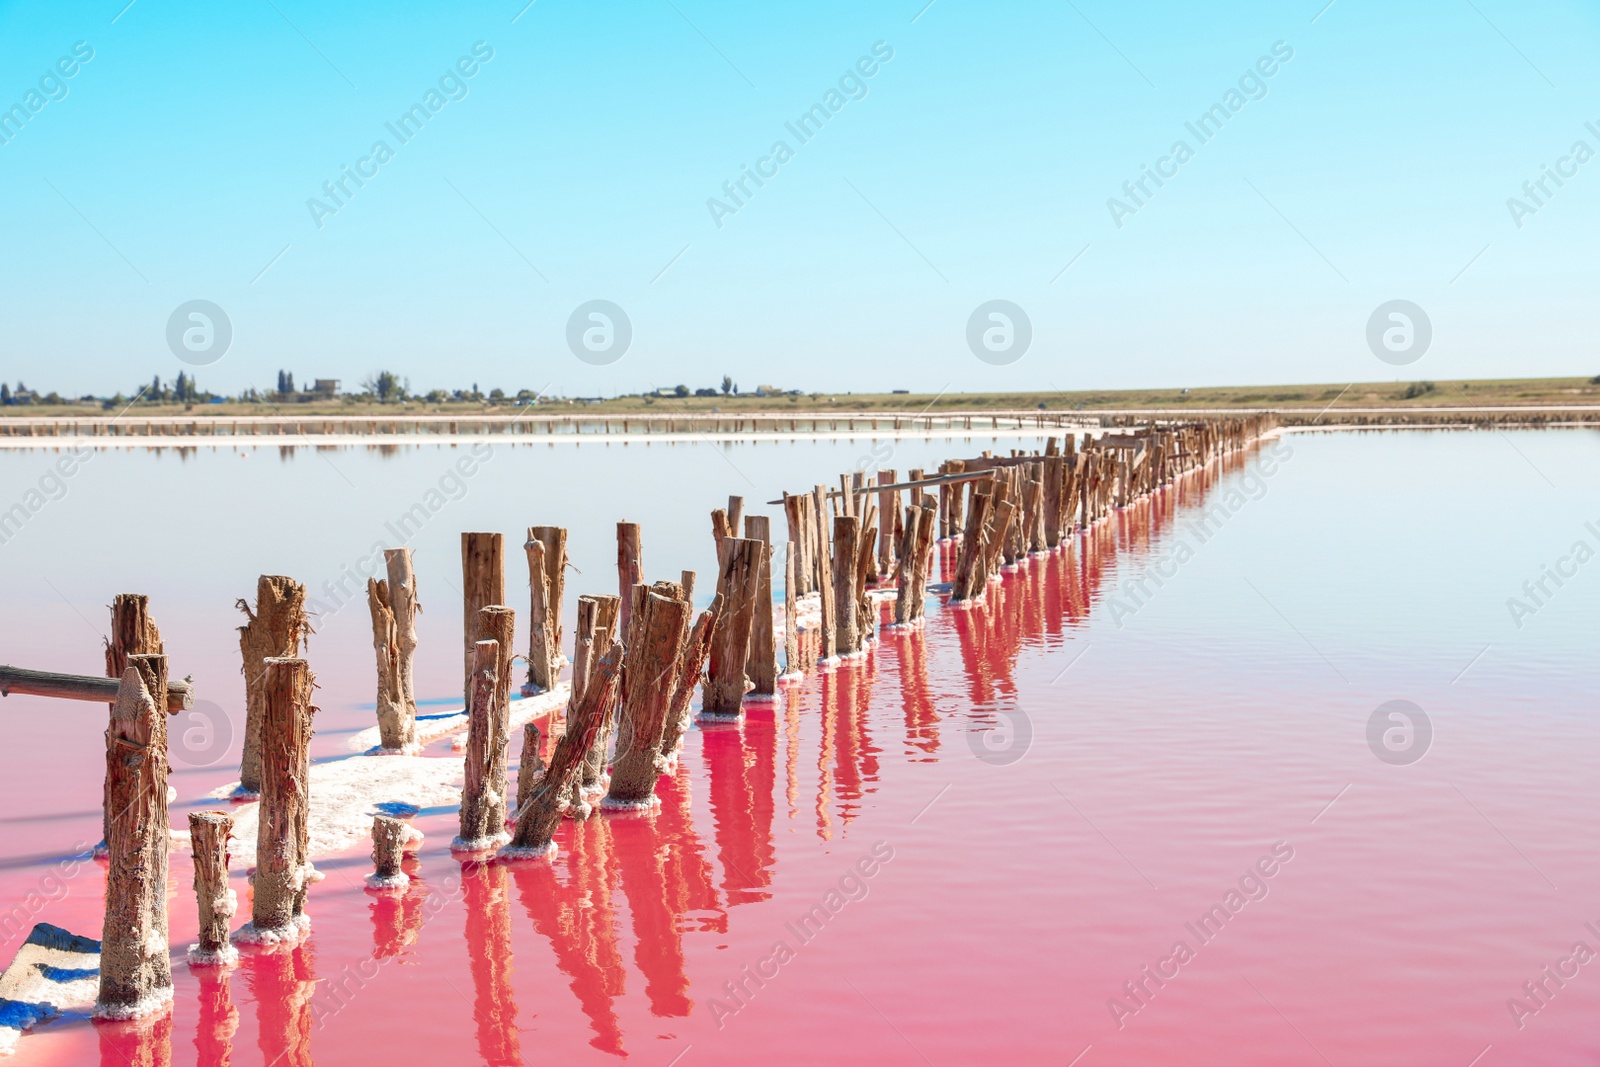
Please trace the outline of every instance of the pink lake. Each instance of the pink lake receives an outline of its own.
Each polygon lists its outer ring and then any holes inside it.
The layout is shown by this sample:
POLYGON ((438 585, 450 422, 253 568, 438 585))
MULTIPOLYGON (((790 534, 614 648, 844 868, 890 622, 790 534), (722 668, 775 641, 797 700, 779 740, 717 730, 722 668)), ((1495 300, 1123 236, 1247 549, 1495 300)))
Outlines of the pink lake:
MULTIPOLYGON (((1600 575, 1574 547, 1600 548, 1600 435, 1586 431, 1485 433, 1297 433, 1165 491, 1006 578, 981 609, 954 612, 932 597, 924 632, 886 633, 868 659, 817 675, 741 723, 696 727, 656 815, 564 824, 553 866, 464 865, 449 854, 455 810, 424 811, 411 891, 396 899, 365 893, 366 847, 318 861, 311 938, 294 952, 250 957, 224 978, 178 964, 171 1017, 142 1031, 66 1019, 21 1038, 16 1064, 636 1063, 1226 1065, 1581 1065, 1600 1058, 1600 964, 1573 951, 1600 938, 1600 734, 1595 657, 1600 575), (1411 701, 1429 723, 1402 753, 1369 741, 1369 722, 1393 700, 1411 701)), ((418 692, 459 704, 459 532, 557 524, 570 528, 568 594, 616 591, 614 522, 641 522, 648 578, 698 570, 704 602, 714 558, 708 513, 733 491, 782 529, 781 509, 759 503, 876 461, 899 470, 1027 443, 968 435, 955 440, 497 446, 472 478, 444 483, 461 448, 100 453, 0 549, 0 663, 99 675, 106 606, 117 592, 148 593, 173 667, 225 714, 172 726, 196 731, 174 757, 175 822, 236 773, 243 699, 233 605, 264 572, 297 576, 325 606, 307 656, 320 684, 314 757, 347 758, 346 739, 372 722, 372 642, 363 598, 340 600, 338 584, 412 503, 441 485, 447 502, 412 539, 424 611, 418 692), (152 517, 112 509, 112 500, 140 501, 152 517)), ((103 868, 72 857, 99 838, 105 708, 13 696, 0 703, 0 918, 8 960, 35 920, 99 937, 103 868)), ((53 453, 0 451, 0 509, 37 484, 53 453)), ((196 930, 188 857, 172 861, 172 945, 178 958, 196 930)), ((523 588, 519 558, 508 560, 508 588, 523 588)))

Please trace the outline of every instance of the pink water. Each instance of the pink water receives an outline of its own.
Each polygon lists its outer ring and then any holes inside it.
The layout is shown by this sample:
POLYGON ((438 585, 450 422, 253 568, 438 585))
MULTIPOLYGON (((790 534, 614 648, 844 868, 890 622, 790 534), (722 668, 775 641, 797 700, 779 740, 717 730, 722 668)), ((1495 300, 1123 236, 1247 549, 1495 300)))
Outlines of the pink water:
MULTIPOLYGON (((931 603, 925 632, 887 635, 867 661, 811 678, 784 703, 693 732, 657 815, 564 825, 554 866, 464 866, 446 852, 455 812, 426 812, 411 892, 393 900, 362 891, 365 849, 320 861, 311 940, 292 953, 248 958, 224 980, 178 966, 172 1017, 142 1031, 67 1020, 21 1040, 18 1064, 155 1063, 702 1063, 1405 1064, 1590 1064, 1599 1053, 1600 963, 1578 964, 1574 943, 1600 948, 1600 807, 1593 651, 1600 576, 1582 564, 1516 625, 1505 602, 1599 527, 1600 437, 1552 433, 1294 435, 1270 464, 1261 454, 1163 495, 1007 579, 979 611, 931 603), (1383 762, 1367 744, 1368 718, 1391 699, 1413 700, 1432 721, 1431 748, 1408 766, 1383 762), (1195 933, 1214 903, 1229 916, 1217 934, 1195 933)), ((231 712, 241 702, 231 604, 262 570, 332 580, 462 453, 428 448, 385 458, 371 452, 98 456, 0 552, 0 661, 97 674, 106 603, 118 591, 148 592, 176 672, 231 712), (107 506, 118 494, 163 505, 149 522, 107 506)), ((853 468, 873 447, 863 441, 776 446, 501 448, 414 540, 424 607, 422 690, 446 700, 458 678, 457 532, 561 521, 573 530, 569 593, 613 590, 611 522, 641 520, 650 577, 711 566, 708 512, 730 489, 755 502, 853 468)), ((13 697, 0 704, 8 742, 0 758, 0 902, 27 921, 5 930, 7 956, 37 919, 98 937, 102 869, 67 857, 97 837, 104 708, 13 697)), ((317 755, 332 758, 371 717, 367 615, 360 601, 329 614, 308 655, 321 683, 317 755)), ((238 738, 212 767, 176 767, 176 820, 232 774, 238 738)), ((974 440, 900 443, 890 463, 900 470, 998 445, 974 440)), ((20 497, 51 457, 0 453, 0 505, 20 497)), ((186 856, 173 861, 173 940, 181 951, 196 924, 186 856)))

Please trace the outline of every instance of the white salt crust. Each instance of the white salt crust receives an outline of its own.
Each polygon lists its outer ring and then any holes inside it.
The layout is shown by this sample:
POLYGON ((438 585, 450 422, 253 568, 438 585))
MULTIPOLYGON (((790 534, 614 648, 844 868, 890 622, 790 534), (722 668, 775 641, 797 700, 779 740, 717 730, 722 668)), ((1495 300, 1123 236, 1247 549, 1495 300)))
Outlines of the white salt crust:
POLYGON ((271 929, 258 929, 253 922, 244 925, 231 936, 235 945, 248 945, 268 948, 295 943, 302 939, 311 930, 311 919, 309 913, 303 913, 282 927, 271 929))
POLYGON ((805 674, 802 672, 786 672, 778 677, 777 681, 780 686, 791 686, 803 684, 805 679, 805 674))
POLYGON ((500 859, 507 861, 544 861, 553 860, 558 853, 558 845, 552 841, 542 848, 516 847, 507 846, 499 850, 497 854, 500 859))
POLYGON ((411 881, 410 876, 403 872, 398 872, 394 874, 386 876, 373 873, 366 875, 364 880, 367 890, 380 891, 402 890, 408 887, 411 881))
POLYGON ((509 834, 502 832, 475 839, 464 839, 458 836, 453 839, 449 847, 453 853, 469 853, 490 851, 508 843, 511 839, 509 834))
POLYGON ((225 944, 216 950, 202 950, 198 944, 188 946, 186 960, 191 967, 228 966, 237 963, 240 957, 238 950, 234 946, 225 944))
POLYGON ((173 988, 167 988, 153 991, 132 1005, 108 1005, 96 1004, 93 1013, 93 1018, 122 1021, 138 1019, 170 1010, 174 997, 173 988))
POLYGON ((748 693, 742 698, 744 703, 751 704, 774 704, 778 702, 780 698, 779 694, 775 693, 768 694, 748 693))
POLYGON ((630 812, 647 812, 661 805, 660 798, 653 795, 642 800, 625 800, 612 798, 608 796, 601 800, 598 806, 600 810, 607 812, 625 813, 630 812))

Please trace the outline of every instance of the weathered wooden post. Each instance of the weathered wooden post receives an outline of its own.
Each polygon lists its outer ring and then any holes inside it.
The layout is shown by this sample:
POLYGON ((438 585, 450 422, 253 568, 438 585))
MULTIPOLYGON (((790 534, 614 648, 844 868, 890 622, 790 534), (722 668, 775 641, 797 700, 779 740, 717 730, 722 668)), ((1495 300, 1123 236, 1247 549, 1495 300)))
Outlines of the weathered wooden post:
POLYGON ((365 881, 367 888, 380 891, 406 888, 410 883, 410 878, 401 868, 404 846, 408 836, 409 826, 402 820, 388 815, 376 815, 372 827, 374 872, 366 876, 365 881))
POLYGON ((625 669, 631 678, 619 721, 618 744, 608 793, 601 807, 613 809, 640 809, 655 804, 654 787, 663 768, 662 753, 663 734, 681 666, 680 655, 688 632, 691 609, 688 603, 652 592, 642 601, 642 617, 636 617, 633 637, 625 655, 625 669))
POLYGON ((619 619, 620 633, 626 635, 629 626, 631 591, 633 586, 643 581, 641 532, 639 524, 624 521, 617 524, 617 558, 619 581, 620 614, 619 619))
POLYGON ((904 518, 904 532, 896 575, 897 594, 894 611, 895 625, 904 626, 914 622, 917 616, 916 608, 920 606, 925 594, 925 586, 916 586, 916 551, 920 544, 919 535, 923 512, 919 506, 908 506, 904 518))
POLYGON ((827 505, 827 489, 818 484, 813 491, 813 523, 815 528, 817 588, 820 602, 820 658, 825 661, 833 659, 838 653, 830 541, 826 523, 827 505))
POLYGON ((762 545, 750 647, 746 673, 752 683, 750 693, 756 696, 771 696, 776 694, 778 673, 774 611, 771 574, 773 557, 769 518, 762 516, 746 516, 745 521, 745 538, 759 540, 762 545))
POLYGON ((742 496, 730 495, 728 499, 728 506, 727 511, 729 535, 737 537, 742 526, 744 502, 742 496))
POLYGON ((305 587, 287 576, 263 575, 258 578, 255 611, 241 597, 236 606, 247 615, 247 624, 239 628, 246 692, 246 720, 241 763, 241 794, 259 794, 262 783, 261 728, 265 698, 265 662, 271 658, 288 658, 296 656, 312 631, 305 610, 305 587))
POLYGON ((504 841, 503 831, 508 811, 508 770, 510 695, 514 634, 514 612, 508 607, 493 604, 480 610, 475 656, 472 694, 468 704, 469 726, 465 767, 466 782, 460 813, 460 834, 450 847, 457 851, 479 851, 495 847, 504 841), (484 656, 493 654, 492 664, 486 664, 484 656))
POLYGON ((109 803, 108 867, 96 1017, 130 1019, 168 1009, 172 998, 166 889, 170 835, 167 804, 166 659, 159 655, 131 654, 106 733, 106 796, 109 803))
POLYGON ((759 582, 759 568, 764 545, 755 539, 729 537, 725 542, 719 567, 718 596, 723 604, 712 631, 709 671, 705 682, 702 713, 711 716, 737 717, 742 714, 742 701, 746 685, 746 666, 759 582))
POLYGON ((876 566, 876 554, 875 541, 878 530, 872 521, 877 511, 874 504, 870 518, 861 528, 862 534, 858 539, 855 584, 857 603, 858 650, 864 650, 875 639, 876 631, 877 612, 869 594, 868 586, 876 566))
POLYGON ((410 722, 413 734, 417 712, 414 676, 414 658, 418 646, 417 617, 421 610, 413 568, 411 548, 385 549, 387 592, 388 603, 395 619, 397 671, 400 708, 410 722))
POLYGON ((233 935, 236 942, 271 945, 294 940, 311 927, 305 904, 310 867, 305 833, 309 811, 309 774, 308 747, 315 708, 311 703, 313 677, 304 659, 270 656, 264 661, 264 701, 261 738, 261 795, 257 844, 257 867, 253 882, 252 921, 233 935))
POLYGON ((708 659, 715 622, 722 609, 722 600, 714 599, 712 605, 698 617, 680 653, 678 674, 662 735, 660 751, 670 771, 681 743, 691 724, 690 708, 694 690, 700 683, 708 659))
POLYGON ((501 534, 463 532, 461 536, 463 593, 464 679, 463 704, 470 702, 476 642, 483 636, 479 632, 479 613, 484 607, 506 604, 504 577, 503 538, 501 534))
POLYGON ((553 833, 560 821, 567 797, 598 732, 603 710, 615 702, 623 647, 615 641, 610 648, 596 663, 582 700, 569 713, 566 732, 558 743, 545 775, 531 797, 520 803, 513 840, 498 853, 506 859, 544 858, 554 855, 553 833))
POLYGON ((683 591, 683 598, 692 605, 696 578, 696 572, 691 570, 683 570, 681 573, 681 579, 680 583, 683 591))
POLYGON ((219 811, 189 812, 189 822, 194 869, 193 882, 199 913, 198 943, 189 948, 187 957, 191 966, 226 965, 238 959, 238 952, 229 942, 230 923, 237 909, 237 897, 228 884, 228 842, 234 822, 230 815, 219 811))
MULTIPOLYGON (((896 521, 899 515, 898 491, 879 488, 877 510, 879 524, 875 575, 888 576, 894 563, 897 546, 894 537, 896 521)), ((895 470, 879 470, 876 475, 879 487, 895 484, 897 475, 895 470)))
POLYGON ((536 723, 530 722, 524 724, 522 745, 519 760, 516 802, 519 807, 531 797, 534 783, 544 770, 544 766, 541 755, 541 731, 536 723))
POLYGON ((984 549, 985 526, 988 515, 990 496, 986 490, 972 494, 971 507, 966 511, 965 524, 952 583, 951 602, 967 601, 983 591, 981 586, 974 592, 974 577, 981 578, 979 570, 984 549))
POLYGON ((785 589, 784 672, 780 679, 795 680, 804 677, 800 660, 799 632, 797 623, 798 605, 798 589, 800 566, 796 541, 790 540, 785 543, 785 589))
POLYGON ((380 732, 380 750, 387 753, 411 754, 417 751, 414 707, 408 711, 405 705, 402 688, 397 619, 391 604, 388 581, 369 578, 367 582, 368 599, 377 664, 376 714, 380 732))
MULTIPOLYGON (((127 666, 129 656, 136 654, 163 654, 164 650, 158 627, 150 617, 148 609, 148 597, 138 594, 118 594, 113 600, 111 607, 111 634, 105 645, 106 676, 118 683, 127 666)), ((108 796, 103 798, 103 823, 101 844, 94 850, 97 856, 103 854, 108 834, 111 807, 108 796)))
MULTIPOLYGON (((608 647, 619 638, 618 629, 622 599, 614 596, 597 596, 588 598, 592 602, 593 618, 593 637, 590 643, 591 647, 585 650, 582 669, 575 664, 575 678, 580 672, 585 676, 585 687, 592 676, 602 650, 608 647)), ((606 761, 606 749, 609 739, 614 706, 607 706, 600 711, 601 719, 594 744, 587 756, 575 786, 577 792, 573 798, 578 811, 582 811, 582 794, 599 792, 602 786, 606 761)), ((581 698, 575 681, 573 698, 569 703, 569 716, 581 698)), ((583 626, 584 598, 580 598, 580 630, 583 626)))
POLYGON ((832 582, 834 597, 834 642, 838 655, 849 655, 859 651, 861 645, 858 615, 858 591, 856 586, 859 521, 854 515, 841 515, 834 518, 833 533, 832 582))
POLYGON ((561 650, 560 614, 565 560, 566 531, 560 527, 529 527, 525 545, 530 577, 530 639, 527 682, 528 690, 548 691, 554 687, 558 678, 561 650))

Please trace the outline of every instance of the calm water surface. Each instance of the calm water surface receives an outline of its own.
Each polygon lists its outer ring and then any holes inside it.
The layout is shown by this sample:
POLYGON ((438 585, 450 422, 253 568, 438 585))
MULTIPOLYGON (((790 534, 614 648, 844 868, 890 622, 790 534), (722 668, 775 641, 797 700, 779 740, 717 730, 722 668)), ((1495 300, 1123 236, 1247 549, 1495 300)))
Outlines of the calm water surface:
MULTIPOLYGON (((1007 578, 982 609, 955 612, 932 600, 925 632, 887 635, 868 660, 819 676, 738 724, 696 728, 655 817, 566 823, 554 866, 463 866, 447 853, 455 812, 429 811, 408 895, 378 900, 361 890, 365 848, 319 861, 312 938, 293 953, 249 958, 224 981, 177 966, 174 1014, 144 1034, 66 1021, 20 1042, 17 1064, 158 1063, 845 1063, 1260 1064, 1591 1064, 1599 1054, 1600 958, 1600 796, 1595 654, 1600 575, 1600 435, 1577 432, 1299 434, 1159 496, 1007 578), (1421 718, 1369 720, 1392 700, 1411 701, 1421 718)), ((175 759, 176 821, 235 773, 241 698, 233 604, 263 571, 304 579, 324 610, 308 656, 320 682, 317 757, 339 758, 350 733, 372 723, 369 616, 352 575, 408 511, 424 609, 418 690, 444 702, 460 682, 459 532, 555 523, 571 528, 569 594, 615 592, 614 521, 641 521, 649 578, 696 568, 707 593, 713 556, 708 514, 731 491, 783 523, 763 502, 874 460, 904 470, 1015 443, 974 438, 926 442, 548 446, 403 450, 99 453, 0 548, 0 662, 98 675, 107 604, 118 591, 148 592, 175 672, 224 710, 215 733, 197 718, 175 759)), ((105 709, 15 696, 0 704, 0 891, 7 958, 35 920, 98 936, 103 873, 69 854, 98 839, 105 709)), ((0 508, 39 485, 51 453, 1 452, 0 508)), ((196 924, 187 855, 173 857, 173 941, 181 951, 196 924)), ((521 555, 508 551, 508 588, 522 589, 521 555)))

